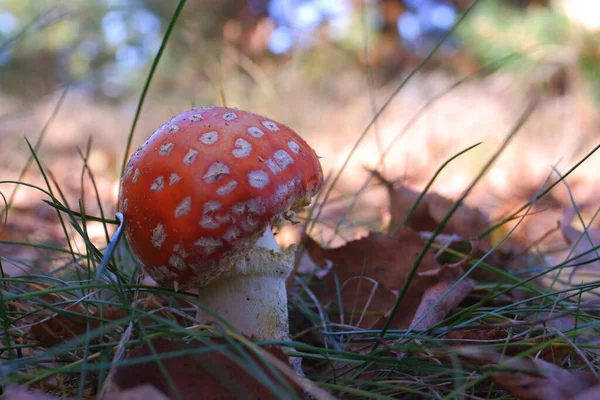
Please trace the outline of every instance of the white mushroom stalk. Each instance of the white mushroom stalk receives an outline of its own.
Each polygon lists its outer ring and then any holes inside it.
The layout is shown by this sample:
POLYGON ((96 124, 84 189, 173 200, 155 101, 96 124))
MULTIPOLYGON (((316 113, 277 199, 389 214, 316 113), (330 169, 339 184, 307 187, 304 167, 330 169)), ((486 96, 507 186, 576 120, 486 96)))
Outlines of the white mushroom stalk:
MULTIPOLYGON (((281 251, 269 226, 253 248, 227 272, 215 281, 199 289, 198 298, 201 304, 214 312, 227 321, 231 322, 241 333, 260 340, 289 340, 289 326, 286 281, 294 266, 295 245, 281 251)), ((197 323, 206 323, 215 319, 210 313, 198 307, 196 318, 197 323)))

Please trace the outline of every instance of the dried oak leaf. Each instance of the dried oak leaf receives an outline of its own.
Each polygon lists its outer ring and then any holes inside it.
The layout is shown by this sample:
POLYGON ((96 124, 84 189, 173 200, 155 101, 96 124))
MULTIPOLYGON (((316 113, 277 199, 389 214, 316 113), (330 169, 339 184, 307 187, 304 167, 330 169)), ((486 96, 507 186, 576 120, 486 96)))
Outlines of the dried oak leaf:
MULTIPOLYGON (((339 306, 338 301, 336 277, 340 287, 344 314, 341 322, 366 329, 378 329, 382 327, 396 301, 398 292, 404 285, 412 268, 424 246, 424 241, 414 232, 406 227, 398 231, 395 237, 372 232, 365 238, 347 243, 345 246, 333 249, 324 249, 311 239, 307 244, 307 251, 315 263, 322 267, 332 264, 332 269, 323 279, 326 288, 314 289, 322 304, 335 308, 339 306)), ((419 266, 418 272, 429 272, 431 276, 416 274, 401 305, 401 311, 396 314, 391 327, 399 329, 407 328, 411 323, 425 293, 443 279, 437 273, 440 269, 431 253, 427 253, 419 266)))
MULTIPOLYGON (((512 333, 508 330, 509 324, 502 326, 494 326, 466 329, 451 331, 447 334, 447 338, 450 339, 449 345, 454 347, 461 346, 476 345, 478 342, 484 345, 489 345, 493 343, 500 344, 510 344, 504 351, 505 355, 515 356, 548 339, 544 335, 526 338, 521 335, 512 333)), ((557 342, 550 345, 546 346, 536 354, 537 358, 546 361, 559 364, 571 356, 573 349, 567 343, 561 342, 557 342)), ((477 362, 478 365, 483 365, 485 362, 477 362)), ((571 365, 578 365, 577 360, 571 365)))
MULTIPOLYGON (((476 258, 480 258, 492 248, 492 234, 477 239, 479 235, 490 228, 490 222, 488 216, 477 208, 461 204, 454 212, 439 235, 435 239, 438 244, 464 254, 471 254, 476 258)), ((446 198, 436 193, 426 193, 421 199, 410 217, 406 222, 406 226, 418 232, 425 237, 437 228, 457 202, 446 198)), ((379 179, 384 183, 388 190, 392 220, 390 224, 389 231, 393 234, 403 226, 410 210, 420 197, 421 193, 402 185, 395 185, 376 173, 379 179)), ((502 246, 486 257, 486 263, 503 268, 513 260, 513 250, 515 245, 511 243, 502 246)), ((476 269, 470 277, 478 281, 495 281, 499 280, 499 275, 486 269, 476 269)), ((437 257, 437 263, 456 262, 455 256, 440 251, 437 257)))
POLYGON ((449 331, 446 338, 452 339, 451 345, 460 346, 464 346, 472 344, 476 341, 487 342, 493 341, 500 342, 505 341, 508 335, 508 331, 505 329, 497 327, 487 327, 485 328, 476 328, 455 330, 449 331))
POLYGON ((571 398, 571 400, 596 400, 600 398, 600 384, 598 384, 586 390, 584 390, 580 392, 576 395, 571 398))
POLYGON ((112 321, 124 318, 127 314, 125 309, 115 307, 105 306, 102 314, 97 312, 86 315, 81 306, 77 305, 68 313, 57 313, 41 316, 33 323, 29 331, 29 337, 40 344, 47 345, 55 345, 74 338, 85 333, 88 329, 88 322, 90 331, 99 327, 103 321, 112 321))
POLYGON ((426 289, 420 304, 410 325, 410 329, 418 329, 422 330, 431 328, 440 322, 470 294, 476 283, 472 279, 466 278, 461 281, 454 287, 453 287, 457 280, 444 279, 430 287, 426 289))
POLYGON ((503 369, 511 370, 494 372, 491 376, 495 383, 513 395, 523 400, 558 400, 583 398, 592 390, 597 391, 600 384, 600 378, 591 373, 582 371, 569 371, 556 365, 537 358, 522 358, 504 357, 497 353, 469 347, 461 349, 461 355, 490 364, 501 365, 503 369))
POLYGON ((445 264, 439 268, 419 272, 418 276, 433 278, 430 285, 425 291, 420 304, 410 325, 410 329, 418 329, 422 330, 431 328, 441 321, 470 294, 475 285, 475 281, 467 277, 461 279, 464 274, 464 267, 468 265, 471 257, 467 257, 457 263, 451 264, 445 264))
MULTIPOLYGON (((87 330, 88 319, 90 330, 98 328, 101 324, 125 318, 128 314, 128 310, 120 307, 104 306, 101 313, 95 306, 88 308, 87 313, 81 304, 72 304, 63 307, 64 311, 47 313, 28 321, 30 338, 43 345, 51 345, 58 344, 84 334, 87 330)), ((158 310, 157 314, 180 324, 184 322, 184 315, 174 314, 165 308, 166 304, 164 299, 152 293, 141 293, 136 302, 136 308, 144 310, 158 310)), ((65 302, 69 300, 57 293, 40 297, 49 303, 65 302)), ((195 308, 185 300, 175 300, 178 309, 183 312, 195 308)))
POLYGON ((129 389, 118 392, 110 393, 101 400, 168 400, 170 399, 157 389, 157 388, 150 384, 143 384, 129 389))
MULTIPOLYGON (((4 393, 3 399, 8 400, 56 400, 59 398, 57 397, 29 390, 25 387, 19 386, 9 386, 5 388, 4 393)), ((64 400, 69 400, 68 398, 64 400)))
MULTIPOLYGON (((407 222, 407 226, 416 231, 433 231, 441 223, 453 206, 455 202, 435 193, 426 193, 407 222)), ((461 204, 446 224, 442 233, 458 235, 465 240, 472 240, 490 227, 489 219, 483 212, 476 208, 461 204)), ((405 186, 394 186, 388 182, 387 186, 390 199, 390 211, 392 215, 392 221, 390 225, 390 231, 394 231, 402 225, 407 217, 409 212, 421 194, 405 186)), ((481 240, 480 246, 486 251, 491 247, 489 235, 481 240)))
MULTIPOLYGON (((117 367, 110 386, 111 392, 129 389, 145 384, 152 384, 171 399, 178 399, 179 394, 183 400, 203 398, 226 400, 231 399, 278 399, 270 390, 239 365, 235 359, 240 357, 236 350, 224 348, 202 353, 193 352, 206 345, 198 341, 186 342, 161 338, 151 340, 153 349, 147 344, 130 351, 126 359, 131 361, 140 358, 153 358, 156 354, 163 355, 176 352, 180 355, 161 359, 160 364, 156 361, 150 361, 117 367), (228 355, 233 356, 235 360, 229 359, 228 355), (170 383, 176 388, 174 392, 170 383), (163 372, 167 372, 168 378, 163 372)), ((246 352, 264 373, 270 377, 276 386, 285 390, 283 385, 268 371, 264 365, 254 354, 246 352)), ((276 347, 263 348, 282 362, 289 362, 281 349, 276 347)), ((301 398, 301 389, 290 380, 285 381, 301 398)), ((227 344, 224 340, 213 339, 210 344, 214 346, 227 344)))

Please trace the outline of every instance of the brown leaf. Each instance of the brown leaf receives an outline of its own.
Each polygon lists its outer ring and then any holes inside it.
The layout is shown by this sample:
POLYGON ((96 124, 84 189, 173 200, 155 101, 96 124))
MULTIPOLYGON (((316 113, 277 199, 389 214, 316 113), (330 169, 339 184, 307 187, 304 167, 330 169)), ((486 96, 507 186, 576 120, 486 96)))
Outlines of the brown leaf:
MULTIPOLYGON (((403 287, 408 275, 424 246, 424 242, 416 233, 409 229, 403 229, 394 237, 371 231, 367 237, 348 243, 344 246, 332 249, 324 249, 311 239, 307 248, 311 257, 318 264, 322 266, 329 260, 335 265, 334 269, 340 278, 340 283, 351 277, 364 276, 370 278, 380 283, 385 290, 397 290, 403 287)), ((428 253, 420 264, 419 271, 433 270, 439 268, 432 254, 428 253)))
MULTIPOLYGON (((342 297, 342 305, 344 312, 340 317, 339 322, 345 324, 358 327, 365 329, 378 329, 382 327, 396 302, 397 296, 393 291, 384 289, 380 284, 372 279, 364 277, 352 277, 340 282, 342 297)), ((324 279, 328 287, 328 294, 320 296, 322 302, 331 302, 336 309, 339 306, 336 294, 335 282, 333 276, 331 275, 324 279)), ((404 313, 398 313, 395 322, 404 324, 407 317, 404 313)), ((412 303, 412 299, 406 302, 412 303)))
MULTIPOLYGON (((392 221, 390 224, 390 231, 394 231, 403 224, 407 217, 408 213, 419 198, 420 194, 405 186, 399 186, 395 188, 392 186, 387 188, 390 198, 390 210, 392 217, 392 221)), ((419 204, 406 225, 418 231, 432 231, 436 228, 438 224, 430 215, 425 196, 419 204)))
MULTIPOLYGON (((213 350, 215 351, 181 355, 160 360, 160 365, 155 361, 149 361, 137 364, 118 367, 113 377, 112 388, 119 390, 128 389, 145 384, 152 384, 171 399, 177 398, 177 394, 172 389, 169 383, 169 378, 183 399, 198 399, 201 395, 217 399, 277 399, 271 391, 242 368, 235 360, 231 360, 228 356, 240 357, 236 350, 230 349, 213 350), (161 365, 168 374, 168 379, 162 372, 161 365)), ((164 355, 171 352, 192 351, 207 346, 199 341, 187 342, 160 338, 152 340, 152 345, 156 353, 164 355)), ((126 360, 133 360, 143 357, 152 357, 154 353, 147 344, 130 351, 126 360)), ((263 363, 254 355, 248 352, 251 357, 279 388, 284 387, 265 368, 263 363)), ((287 362, 287 358, 279 347, 264 348, 279 360, 287 362)), ((294 389, 300 396, 301 390, 287 379, 288 385, 294 389)), ((211 345, 224 345, 225 340, 211 340, 211 345)))
MULTIPOLYGON (((74 338, 86 332, 88 321, 90 330, 100 327, 103 321, 115 321, 126 317, 128 313, 124 308, 109 306, 104 306, 101 313, 97 308, 92 306, 86 311, 80 303, 70 304, 62 308, 66 311, 46 313, 28 322, 31 326, 29 333, 30 338, 44 345, 54 345, 74 338)), ((141 293, 137 300, 137 308, 144 310, 158 310, 157 315, 170 319, 177 323, 182 323, 186 316, 172 313, 166 308, 165 299, 152 293, 141 293)), ((70 300, 55 293, 41 297, 48 303, 66 302, 70 300)), ((180 310, 195 308, 185 300, 174 300, 180 310)), ((147 321, 142 318, 142 322, 147 321)))
MULTIPOLYGON (((486 230, 491 226, 486 215, 478 209, 470 207, 464 204, 461 204, 447 223, 443 232, 457 234, 467 240, 475 239, 478 235, 486 230)), ((426 194, 425 198, 428 208, 429 214, 436 223, 441 223, 453 206, 455 202, 445 198, 435 193, 426 194)), ((481 241, 480 246, 486 249, 490 248, 489 241, 489 237, 481 241)))
MULTIPOLYGON (((475 259, 480 258, 492 248, 492 234, 477 240, 477 236, 490 228, 490 223, 486 214, 476 208, 461 204, 446 223, 444 228, 435 240, 440 245, 465 254, 469 253, 475 259)), ((418 232, 422 237, 428 237, 439 225, 456 203, 436 193, 427 193, 423 197, 412 215, 408 220, 406 226, 418 232)), ((405 186, 394 187, 389 181, 387 185, 389 195, 392 218, 389 229, 393 236, 401 227, 409 212, 421 194, 405 186)), ((505 244, 486 257, 486 263, 504 269, 513 258, 512 247, 505 244)), ((477 281, 497 281, 501 276, 487 269, 478 268, 469 277, 477 281)), ((441 251, 436 256, 440 264, 447 262, 450 255, 441 251)))
POLYGON ((162 393, 151 384, 144 384, 125 390, 117 392, 110 393, 102 399, 104 400, 168 400, 169 398, 162 393))
POLYGON ((600 384, 598 384, 588 389, 583 391, 572 397, 571 400, 595 400, 600 399, 600 384))
MULTIPOLYGON (((87 332, 89 320, 89 330, 97 329, 101 324, 100 313, 90 313, 90 315, 85 315, 81 306, 78 305, 73 308, 73 313, 65 313, 40 316, 31 327, 29 333, 30 338, 44 345, 51 345, 58 344, 76 337, 87 332)), ((106 321, 117 320, 126 316, 126 310, 114 307, 106 306, 102 314, 102 319, 106 321)))
MULTIPOLYGON (((520 372, 499 372, 492 374, 492 379, 500 386, 512 394, 525 400, 560 400, 570 398, 578 393, 587 389, 591 386, 600 384, 600 382, 597 377, 590 373, 579 371, 572 372, 562 369, 555 365, 539 359, 527 359, 532 368, 526 368, 534 371, 530 373, 520 372)), ((529 365, 523 365, 523 367, 529 367, 529 365)))
MULTIPOLYGON (((509 345, 504 351, 504 355, 512 355, 516 356, 534 346, 547 341, 547 337, 544 331, 540 331, 538 336, 534 336, 536 331, 532 330, 530 337, 524 337, 519 334, 511 334, 509 330, 511 323, 505 323, 498 326, 491 326, 451 331, 447 335, 448 338, 453 340, 449 343, 452 346, 462 346, 475 345, 477 341, 483 344, 500 343, 509 345)), ((560 364, 570 357, 573 351, 571 345, 567 342, 555 342, 544 347, 537 352, 536 358, 556 364, 560 364)), ((579 357, 570 362, 572 366, 579 365, 579 357)), ((533 323, 527 326, 532 327, 533 323)))
POLYGON ((478 360, 500 365, 504 368, 510 369, 510 371, 504 371, 494 372, 491 376, 495 383, 518 398, 525 400, 557 400, 570 399, 581 393, 585 393, 589 389, 600 384, 600 378, 591 373, 582 371, 568 371, 556 365, 537 358, 523 358, 503 357, 499 354, 470 347, 461 349, 462 355, 478 360))
MULTIPOLYGON (((315 263, 321 266, 333 263, 332 271, 323 278, 326 289, 315 291, 323 304, 329 303, 333 308, 338 308, 338 301, 336 281, 337 276, 341 290, 342 305, 344 312, 341 322, 368 329, 378 329, 382 327, 396 301, 397 293, 404 285, 412 268, 424 246, 424 241, 412 230, 405 228, 398 231, 396 237, 372 232, 365 238, 348 243, 340 248, 330 249, 323 249, 314 241, 310 240, 306 249, 315 263)), ((430 277, 415 275, 401 306, 401 312, 397 313, 391 326, 399 329, 408 328, 427 288, 440 279, 436 276, 430 277)), ((428 252, 418 268, 420 272, 436 270, 439 268, 432 254, 428 252)))
MULTIPOLYGON (((25 387, 19 386, 9 386, 5 388, 3 399, 8 400, 56 400, 60 398, 53 396, 29 390, 25 387)), ((70 400, 66 399, 62 398, 65 400, 70 400)))
MULTIPOLYGON (((454 201, 447 199, 436 193, 426 193, 410 218, 406 225, 416 231, 433 231, 443 220, 454 205, 454 201)), ((491 226, 486 215, 478 209, 461 204, 446 224, 442 232, 448 234, 456 234, 466 240, 472 240, 491 226)), ((390 209, 392 216, 390 231, 394 231, 399 228, 406 218, 409 212, 421 194, 405 186, 399 186, 387 185, 390 198, 390 209)), ((480 245, 486 250, 490 248, 489 237, 483 239, 480 245)))
POLYGON ((467 345, 472 344, 473 341, 484 341, 488 342, 492 341, 505 340, 508 334, 505 329, 494 327, 488 328, 480 328, 453 330, 448 332, 447 336, 449 339, 453 339, 452 345, 467 345))
POLYGON ((468 278, 463 279, 455 288, 450 290, 458 278, 453 280, 445 279, 426 289, 420 304, 410 325, 411 329, 428 329, 434 326, 441 321, 470 294, 475 285, 474 281, 468 278), (437 301, 448 292, 450 293, 434 308, 433 308, 437 301))

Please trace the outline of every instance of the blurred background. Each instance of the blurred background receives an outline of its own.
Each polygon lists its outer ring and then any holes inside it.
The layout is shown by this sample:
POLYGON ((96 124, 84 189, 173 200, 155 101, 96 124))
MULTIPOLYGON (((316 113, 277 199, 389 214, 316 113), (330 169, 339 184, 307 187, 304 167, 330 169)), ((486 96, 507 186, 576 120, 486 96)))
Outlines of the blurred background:
MULTIPOLYGON (((445 160, 465 148, 482 140, 483 144, 452 163, 438 178, 432 189, 454 199, 462 192, 500 143, 531 100, 538 101, 536 111, 469 200, 494 217, 530 198, 556 166, 562 174, 600 141, 600 2, 596 0, 481 0, 429 58, 430 53, 473 3, 469 0, 188 0, 176 23, 150 85, 133 141, 134 148, 172 116, 195 105, 223 104, 261 113, 295 128, 316 150, 329 177, 347 164, 325 210, 316 236, 332 237, 331 228, 343 220, 341 241, 382 226, 388 216, 385 188, 372 182, 364 192, 369 176, 364 168, 378 168, 384 176, 421 189, 445 160), (409 75, 408 83, 398 91, 401 84, 409 75), (410 75, 425 60, 416 74, 410 75)), ((24 137, 34 144, 41 139, 37 153, 75 209, 80 196, 88 213, 98 215, 94 184, 107 216, 113 216, 120 171, 133 118, 152 63, 178 4, 173 0, 0 0, 0 180, 18 180, 30 154, 24 137), (85 158, 95 180, 82 172, 85 158)), ((55 213, 40 202, 41 194, 23 187, 14 194, 15 207, 0 240, 42 241, 61 234, 39 224, 53 220, 55 213)), ((569 180, 578 202, 598 204, 600 156, 595 155, 569 180)), ((44 186, 41 176, 34 164, 20 180, 44 186)), ((555 191, 559 208, 570 203, 564 186, 555 191)), ((2 184, 0 190, 8 199, 15 187, 2 184)))

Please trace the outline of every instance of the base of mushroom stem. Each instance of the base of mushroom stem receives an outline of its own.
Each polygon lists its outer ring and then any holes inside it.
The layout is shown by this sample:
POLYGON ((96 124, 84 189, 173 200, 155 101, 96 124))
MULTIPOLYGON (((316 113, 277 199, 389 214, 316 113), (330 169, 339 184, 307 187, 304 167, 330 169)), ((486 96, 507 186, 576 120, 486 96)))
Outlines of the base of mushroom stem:
MULTIPOLYGON (((198 297, 200 304, 217 314, 240 332, 249 337, 253 337, 259 340, 289 340, 289 323, 287 303, 286 280, 293 268, 295 248, 291 247, 279 253, 263 248, 254 248, 227 273, 214 282, 204 287, 198 289, 198 297)), ((219 320, 208 312, 199 307, 195 318, 198 323, 203 323, 219 320)))
MULTIPOLYGON (((268 276, 239 276, 224 281, 216 282, 200 290, 199 301, 205 306, 213 311, 243 334, 261 340, 289 340, 289 324, 287 307, 286 284, 285 279, 268 276)), ((196 318, 197 322, 204 322, 217 320, 209 313, 198 307, 196 318)))

